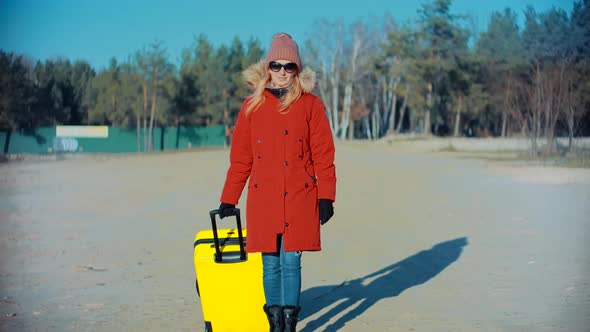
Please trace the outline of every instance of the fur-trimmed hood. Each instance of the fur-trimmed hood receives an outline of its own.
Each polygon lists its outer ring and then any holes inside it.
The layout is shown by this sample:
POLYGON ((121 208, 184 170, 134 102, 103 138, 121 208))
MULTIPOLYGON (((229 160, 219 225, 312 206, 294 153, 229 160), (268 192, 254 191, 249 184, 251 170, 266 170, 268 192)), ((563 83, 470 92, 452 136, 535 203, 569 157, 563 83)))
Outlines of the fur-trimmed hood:
MULTIPOLYGON (((252 65, 243 71, 242 76, 246 83, 251 87, 255 89, 258 84, 263 80, 265 80, 268 74, 267 71, 265 60, 261 60, 257 63, 252 65)), ((316 73, 312 70, 306 67, 298 74, 300 83, 302 88, 304 92, 309 93, 315 88, 316 80, 316 73)))

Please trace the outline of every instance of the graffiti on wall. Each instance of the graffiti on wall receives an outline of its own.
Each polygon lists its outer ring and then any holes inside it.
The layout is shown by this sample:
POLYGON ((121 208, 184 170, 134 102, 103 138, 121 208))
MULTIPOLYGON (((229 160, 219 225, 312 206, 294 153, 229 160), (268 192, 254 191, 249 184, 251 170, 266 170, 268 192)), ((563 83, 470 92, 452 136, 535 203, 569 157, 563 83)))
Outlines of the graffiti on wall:
POLYGON ((81 151, 78 140, 76 138, 66 137, 55 137, 53 144, 53 151, 57 153, 62 152, 76 152, 81 151))

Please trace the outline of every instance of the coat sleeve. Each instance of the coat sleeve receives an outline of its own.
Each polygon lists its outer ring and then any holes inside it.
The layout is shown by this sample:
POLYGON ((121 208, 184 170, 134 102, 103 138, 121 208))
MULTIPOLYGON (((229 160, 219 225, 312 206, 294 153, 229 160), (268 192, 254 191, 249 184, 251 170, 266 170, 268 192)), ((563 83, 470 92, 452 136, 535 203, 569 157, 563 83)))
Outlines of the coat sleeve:
POLYGON ((245 115, 246 102, 244 102, 238 116, 231 142, 230 157, 230 165, 227 172, 224 186, 220 200, 224 203, 237 205, 245 184, 250 176, 253 160, 251 143, 250 126, 249 118, 245 115))
POLYGON ((336 186, 336 180, 334 160, 335 150, 332 132, 326 113, 325 107, 321 100, 316 97, 313 103, 310 122, 310 142, 311 154, 317 179, 318 189, 318 199, 329 199, 335 202, 336 186))

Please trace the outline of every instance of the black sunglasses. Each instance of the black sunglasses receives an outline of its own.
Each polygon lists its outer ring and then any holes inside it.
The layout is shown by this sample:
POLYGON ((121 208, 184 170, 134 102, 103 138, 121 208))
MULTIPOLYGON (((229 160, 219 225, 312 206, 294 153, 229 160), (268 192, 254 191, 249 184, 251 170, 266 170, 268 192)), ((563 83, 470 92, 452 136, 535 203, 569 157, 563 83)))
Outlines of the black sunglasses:
POLYGON ((274 72, 278 72, 283 68, 284 68, 286 72, 291 74, 296 72, 298 68, 297 64, 296 64, 292 62, 284 64, 282 64, 278 62, 272 61, 269 65, 270 70, 274 72))

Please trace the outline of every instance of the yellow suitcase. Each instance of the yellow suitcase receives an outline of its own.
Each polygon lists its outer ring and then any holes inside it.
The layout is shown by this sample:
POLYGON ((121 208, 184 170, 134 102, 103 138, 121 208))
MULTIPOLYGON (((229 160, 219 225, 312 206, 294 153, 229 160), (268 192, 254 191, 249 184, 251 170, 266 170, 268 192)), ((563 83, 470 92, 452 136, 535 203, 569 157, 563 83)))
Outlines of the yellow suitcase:
POLYGON ((206 332, 260 332, 269 330, 269 324, 263 309, 265 301, 262 279, 262 258, 260 253, 245 253, 246 229, 241 228, 240 211, 237 207, 234 211, 237 227, 228 229, 217 229, 216 215, 220 212, 216 210, 210 211, 212 229, 197 232, 194 243, 194 262, 197 292, 200 298, 206 332))

